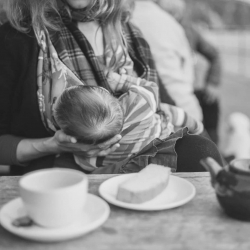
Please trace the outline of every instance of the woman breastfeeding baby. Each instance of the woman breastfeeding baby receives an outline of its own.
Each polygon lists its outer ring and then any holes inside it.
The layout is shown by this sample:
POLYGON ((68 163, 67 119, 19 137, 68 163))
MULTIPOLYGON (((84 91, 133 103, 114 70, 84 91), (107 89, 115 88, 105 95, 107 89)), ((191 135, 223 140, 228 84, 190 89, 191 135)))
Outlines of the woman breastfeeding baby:
POLYGON ((9 0, 7 4, 7 12, 11 25, 7 23, 0 28, 0 52, 2 56, 0 60, 0 98, 3 108, 0 109, 0 148, 9 145, 5 151, 9 153, 0 156, 0 164, 10 164, 29 171, 39 168, 52 166, 78 168, 89 173, 120 173, 137 172, 150 163, 154 163, 171 167, 172 171, 202 171, 200 159, 211 156, 221 163, 221 157, 215 144, 203 137, 199 136, 203 129, 202 124, 194 120, 181 109, 167 104, 160 103, 156 74, 148 46, 138 30, 128 22, 127 13, 124 9, 126 0, 32 0, 9 0), (19 49, 21 40, 24 51, 29 51, 25 54, 19 49), (16 69, 14 76, 9 64, 16 69), (15 44, 13 37, 20 39, 15 44))
MULTIPOLYGON (((90 86, 80 84, 74 87, 66 88, 55 100, 53 111, 53 118, 58 127, 68 134, 80 141, 94 145, 110 139, 117 134, 121 134, 120 147, 113 152, 104 157, 94 157, 88 158, 75 155, 75 160, 83 169, 91 172, 97 168, 101 167, 101 171, 107 173, 112 169, 111 173, 116 173, 132 171, 138 171, 138 169, 124 169, 132 154, 134 159, 139 152, 151 142, 157 138, 164 141, 175 129, 188 127, 190 134, 199 134, 203 131, 203 127, 202 123, 196 121, 181 109, 171 105, 165 104, 163 113, 158 110, 159 104, 159 90, 157 84, 152 82, 125 74, 109 73, 108 78, 112 92, 121 96, 117 98, 102 87, 90 86)), ((165 165, 171 167, 173 172, 177 170, 171 155, 161 162, 159 158, 158 164, 165 165)), ((139 168, 144 168, 148 163, 145 164, 139 168)), ((172 147, 168 150, 172 153, 172 147)))

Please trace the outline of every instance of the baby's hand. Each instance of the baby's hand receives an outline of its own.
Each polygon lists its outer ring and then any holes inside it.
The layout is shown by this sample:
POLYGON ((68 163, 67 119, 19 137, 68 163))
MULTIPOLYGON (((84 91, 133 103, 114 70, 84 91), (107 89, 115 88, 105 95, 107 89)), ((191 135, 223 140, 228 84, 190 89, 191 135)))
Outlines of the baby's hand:
POLYGON ((110 71, 107 75, 107 79, 109 83, 110 88, 115 92, 116 92, 116 93, 121 91, 123 86, 120 82, 121 75, 120 75, 117 73, 110 71))

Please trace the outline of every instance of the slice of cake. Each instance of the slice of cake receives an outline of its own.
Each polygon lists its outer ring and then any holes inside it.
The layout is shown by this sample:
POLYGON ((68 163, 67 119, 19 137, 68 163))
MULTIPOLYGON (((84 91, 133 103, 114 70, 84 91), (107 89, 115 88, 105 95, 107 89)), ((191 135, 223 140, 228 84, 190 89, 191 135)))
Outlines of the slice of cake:
POLYGON ((154 198, 164 190, 168 184, 169 178, 171 172, 170 168, 154 164, 150 164, 134 176, 125 181, 119 185, 117 195, 117 200, 123 201, 123 202, 139 204, 150 200, 154 198))

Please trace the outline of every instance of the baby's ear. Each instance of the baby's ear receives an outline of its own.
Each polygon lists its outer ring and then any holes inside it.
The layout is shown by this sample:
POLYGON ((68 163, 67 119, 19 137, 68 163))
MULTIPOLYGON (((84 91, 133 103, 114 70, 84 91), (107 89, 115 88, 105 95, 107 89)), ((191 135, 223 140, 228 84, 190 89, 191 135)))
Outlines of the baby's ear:
POLYGON ((57 99, 56 95, 55 97, 53 97, 52 105, 53 104, 55 104, 57 99))
POLYGON ((53 96, 52 103, 51 109, 53 113, 56 109, 58 104, 58 100, 61 98, 58 98, 56 95, 54 98, 53 96))

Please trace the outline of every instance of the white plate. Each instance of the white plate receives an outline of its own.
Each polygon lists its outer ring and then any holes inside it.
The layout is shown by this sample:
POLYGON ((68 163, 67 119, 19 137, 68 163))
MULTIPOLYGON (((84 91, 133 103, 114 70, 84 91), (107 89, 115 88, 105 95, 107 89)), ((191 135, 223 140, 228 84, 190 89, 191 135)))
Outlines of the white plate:
POLYGON ((4 228, 12 233, 24 238, 37 241, 50 242, 61 241, 71 239, 85 234, 95 229, 101 225, 105 222, 109 215, 110 211, 109 205, 102 199, 92 194, 88 194, 85 207, 82 214, 82 217, 80 218, 74 223, 66 227, 54 229, 50 229, 38 226, 39 225, 33 225, 29 227, 17 227, 12 225, 13 220, 20 217, 27 215, 22 202, 21 198, 17 198, 11 201, 3 206, 0 212, 0 220, 1 224, 4 228))
POLYGON ((126 175, 117 176, 109 179, 102 183, 99 188, 99 192, 102 197, 110 203, 117 206, 134 210, 149 211, 168 209, 180 206, 190 201, 194 197, 196 192, 194 186, 188 181, 182 178, 176 176, 170 175, 169 181, 168 185, 163 192, 153 199, 149 201, 139 204, 133 204, 120 201, 116 199, 117 192, 118 188, 118 185, 127 179, 131 177, 136 174, 124 174, 126 175))

